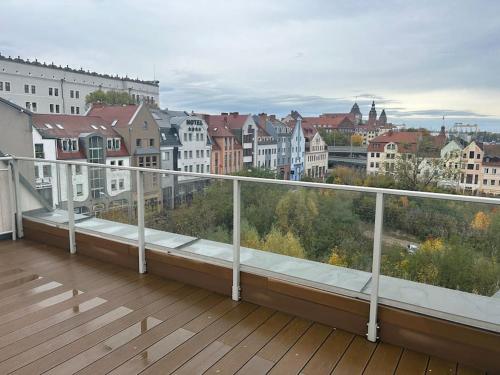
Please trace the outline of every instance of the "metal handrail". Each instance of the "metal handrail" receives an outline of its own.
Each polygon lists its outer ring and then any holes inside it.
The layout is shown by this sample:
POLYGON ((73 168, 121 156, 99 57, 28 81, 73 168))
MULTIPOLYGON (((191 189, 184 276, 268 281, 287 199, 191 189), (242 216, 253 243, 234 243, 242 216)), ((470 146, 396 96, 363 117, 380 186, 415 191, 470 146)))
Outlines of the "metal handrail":
POLYGON ((77 165, 91 167, 96 167, 121 170, 134 171, 140 171, 150 173, 173 175, 192 177, 197 177, 237 181, 282 185, 288 186, 350 191, 364 193, 382 193, 392 195, 457 201, 500 205, 500 198, 472 196, 454 194, 414 191, 406 190, 347 185, 285 180, 271 179, 244 176, 226 175, 204 173, 177 171, 139 167, 111 165, 61 160, 51 160, 14 156, 6 160, 13 160, 40 162, 48 163, 77 165))

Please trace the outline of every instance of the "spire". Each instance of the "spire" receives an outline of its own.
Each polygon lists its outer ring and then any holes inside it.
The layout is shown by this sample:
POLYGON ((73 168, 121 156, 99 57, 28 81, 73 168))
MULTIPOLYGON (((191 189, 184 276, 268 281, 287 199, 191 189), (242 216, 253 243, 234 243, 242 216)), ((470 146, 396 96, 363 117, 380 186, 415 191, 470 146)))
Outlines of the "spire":
POLYGON ((379 125, 386 125, 387 123, 387 118, 386 114, 385 109, 383 109, 379 117, 379 125))
POLYGON ((368 122, 370 124, 375 124, 375 123, 377 119, 377 113, 375 107, 375 103, 373 100, 372 104, 371 109, 369 113, 369 117, 368 122))

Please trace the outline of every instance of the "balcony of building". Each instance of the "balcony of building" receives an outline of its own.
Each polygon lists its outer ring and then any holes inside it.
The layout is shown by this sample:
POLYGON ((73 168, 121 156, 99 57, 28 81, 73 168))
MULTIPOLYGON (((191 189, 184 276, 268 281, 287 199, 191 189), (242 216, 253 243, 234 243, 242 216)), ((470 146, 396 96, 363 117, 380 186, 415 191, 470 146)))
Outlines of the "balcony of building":
MULTIPOLYGON (((19 164, 33 162, 27 158, 8 159, 7 180, 0 175, 0 183, 8 182, 7 208, 13 208, 7 217, 16 240, 3 240, 0 244, 0 373, 114 373, 118 374, 141 373, 228 373, 251 374, 269 373, 338 374, 480 374, 500 372, 500 299, 495 295, 482 295, 385 275, 379 264, 383 255, 384 200, 390 196, 447 201, 454 203, 497 207, 499 201, 492 198, 467 197, 243 177, 202 175, 213 180, 210 193, 200 192, 200 199, 218 199, 218 204, 232 211, 231 237, 186 234, 162 229, 160 222, 169 218, 159 216, 141 202, 144 191, 141 187, 146 173, 167 173, 197 177, 202 174, 124 167, 137 182, 137 201, 128 208, 126 217, 113 213, 74 215, 70 199, 59 207, 46 208, 30 195, 36 193, 18 182, 19 164), (262 192, 297 195, 302 189, 319 192, 326 197, 331 191, 373 197, 374 218, 372 231, 373 251, 366 269, 336 265, 261 248, 241 245, 242 220, 247 219, 248 191, 262 198, 262 192), (214 196, 214 191, 228 194, 214 196)), ((68 189, 66 197, 72 197, 71 184, 58 187, 68 189)), ((69 170, 66 162, 57 162, 59 168, 69 170)), ((187 218, 177 217, 180 223, 187 218)))

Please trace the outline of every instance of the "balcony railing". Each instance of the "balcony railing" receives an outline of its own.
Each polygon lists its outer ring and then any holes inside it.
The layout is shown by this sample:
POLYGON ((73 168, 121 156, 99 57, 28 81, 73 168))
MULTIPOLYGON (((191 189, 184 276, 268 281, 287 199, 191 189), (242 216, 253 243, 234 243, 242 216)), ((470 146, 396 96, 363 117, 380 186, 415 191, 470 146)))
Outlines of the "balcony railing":
MULTIPOLYGON (((367 336, 370 341, 377 341, 377 317, 379 303, 495 332, 500 332, 500 317, 495 312, 500 310, 500 299, 492 296, 484 296, 420 282, 400 279, 380 274, 383 251, 384 208, 389 198, 430 200, 434 202, 448 202, 459 205, 471 204, 500 206, 500 199, 494 198, 355 186, 224 175, 218 175, 134 167, 99 165, 99 168, 127 171, 136 188, 130 198, 136 202, 130 207, 136 220, 129 224, 103 229, 103 219, 91 223, 83 221, 83 216, 74 217, 75 199, 66 199, 65 212, 59 224, 68 225, 70 253, 76 253, 75 231, 90 232, 108 238, 115 238, 133 243, 139 249, 138 271, 145 273, 147 268, 145 252, 146 245, 171 252, 225 265, 232 266, 232 299, 240 300, 240 270, 250 271, 343 295, 369 301, 370 309, 367 336), (242 217, 242 187, 250 191, 256 186, 264 186, 266 191, 271 191, 274 186, 291 190, 291 200, 298 189, 318 190, 323 194, 357 194, 374 200, 372 241, 370 258, 371 272, 359 269, 351 269, 341 264, 327 264, 305 259, 298 259, 291 254, 285 255, 241 246, 242 217), (170 176, 184 176, 216 180, 219 187, 232 192, 232 202, 219 202, 232 207, 232 244, 214 241, 207 241, 193 245, 196 237, 164 232, 147 228, 146 219, 144 176, 148 173, 170 176)), ((19 237, 23 237, 22 218, 22 191, 19 187, 19 163, 38 163, 41 159, 22 157, 8 157, 0 159, 9 162, 12 167, 16 194, 15 198, 17 233, 19 237)), ((72 166, 79 165, 82 169, 96 166, 85 162, 43 160, 44 163, 53 163, 64 170, 65 197, 75 197, 72 170, 72 166)), ((55 215, 46 214, 39 216, 26 212, 26 216, 35 220, 55 220, 55 215)))

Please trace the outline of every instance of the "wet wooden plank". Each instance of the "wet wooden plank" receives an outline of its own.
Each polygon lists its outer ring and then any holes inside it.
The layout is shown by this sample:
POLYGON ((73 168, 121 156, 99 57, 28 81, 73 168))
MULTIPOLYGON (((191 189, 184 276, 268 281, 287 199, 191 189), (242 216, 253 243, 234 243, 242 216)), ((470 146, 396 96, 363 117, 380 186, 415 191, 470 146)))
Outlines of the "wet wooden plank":
POLYGON ((301 337, 296 343, 276 364, 269 373, 274 375, 279 374, 298 374, 323 343, 332 331, 332 328, 318 323, 314 323, 301 337))
POLYGON ((156 362, 150 366, 149 364, 142 374, 164 374, 173 372, 202 350, 237 324, 251 313, 257 309, 256 305, 243 302, 228 313, 221 317, 215 322, 202 330, 190 339, 158 360, 155 358, 156 362))
POLYGON ((434 357, 430 357, 430 359, 427 368, 427 374, 430 375, 435 374, 452 375, 456 375, 457 366, 456 362, 453 362, 438 358, 434 357))
POLYGON ((291 321, 292 316, 282 313, 277 313, 272 316, 263 324, 242 341, 209 369, 205 374, 233 374, 239 370, 249 360, 266 344, 284 327, 291 321))
POLYGON ((373 375, 394 374, 400 358, 402 354, 402 348, 380 342, 377 347, 371 358, 367 367, 363 374, 366 375, 373 375))
POLYGON ((273 315, 274 311, 264 307, 260 307, 253 312, 223 335, 194 356, 182 366, 175 371, 176 374, 194 374, 203 373, 245 338, 273 315))
POLYGON ((362 374, 375 349, 377 344, 371 342, 360 336, 356 336, 351 344, 334 369, 332 373, 336 375, 345 374, 351 375, 362 374))
POLYGON ((342 330, 334 329, 329 336, 300 373, 305 374, 313 375, 318 374, 330 374, 346 350, 353 340, 355 336, 352 334, 342 330))
POLYGON ((404 350, 401 357, 395 373, 397 375, 409 375, 418 374, 420 375, 425 373, 429 359, 429 356, 416 352, 409 350, 404 350))

